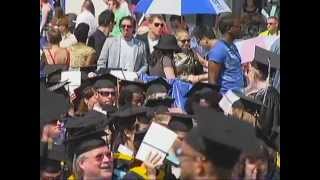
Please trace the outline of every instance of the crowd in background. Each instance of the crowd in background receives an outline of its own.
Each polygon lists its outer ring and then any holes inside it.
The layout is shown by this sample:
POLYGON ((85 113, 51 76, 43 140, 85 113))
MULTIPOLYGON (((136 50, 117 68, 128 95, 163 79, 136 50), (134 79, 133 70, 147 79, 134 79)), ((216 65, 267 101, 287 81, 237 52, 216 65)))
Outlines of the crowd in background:
MULTIPOLYGON (((135 12, 136 1, 116 0, 102 0, 108 8, 97 15, 92 0, 83 0, 79 14, 65 13, 64 1, 40 0, 40 96, 42 104, 40 110, 40 179, 47 179, 247 179, 280 179, 280 37, 273 44, 270 49, 256 48, 255 57, 250 62, 242 63, 242 58, 235 43, 244 40, 261 36, 280 36, 279 2, 268 1, 262 6, 258 6, 255 0, 245 0, 240 17, 230 13, 211 15, 211 26, 205 23, 204 19, 197 19, 197 23, 189 23, 184 16, 157 14, 140 14, 135 12), (177 138, 163 160, 159 153, 151 153, 145 161, 134 159, 152 122, 157 123, 177 133, 177 138), (61 82, 62 72, 79 71, 81 75, 81 85, 73 90, 66 89, 68 82, 61 82), (122 79, 111 73, 112 70, 124 72, 134 72, 138 78, 132 80, 122 79), (230 92, 238 98, 227 111, 222 104, 223 100, 230 97, 230 92)), ((162 138, 160 133, 157 138, 162 138)))

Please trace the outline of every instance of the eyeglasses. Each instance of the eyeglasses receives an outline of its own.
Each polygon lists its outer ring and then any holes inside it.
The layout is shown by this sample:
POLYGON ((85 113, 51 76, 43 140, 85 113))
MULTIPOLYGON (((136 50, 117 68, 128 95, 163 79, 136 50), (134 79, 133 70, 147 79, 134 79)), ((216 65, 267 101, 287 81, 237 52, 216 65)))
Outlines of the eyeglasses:
POLYGON ((107 97, 111 95, 111 96, 115 96, 117 94, 114 92, 102 91, 98 91, 100 95, 105 96, 107 97))
POLYGON ((109 150, 108 152, 97 154, 95 157, 96 161, 101 162, 102 162, 102 161, 105 156, 109 159, 113 158, 112 157, 112 154, 109 150))
POLYGON ((128 28, 132 28, 134 26, 130 25, 121 25, 121 29, 122 27, 123 29, 127 27, 128 28))
POLYGON ((161 26, 161 28, 165 26, 164 25, 163 23, 154 23, 154 26, 157 27, 161 26))
POLYGON ((270 25, 272 25, 276 23, 268 22, 265 24, 270 25))
POLYGON ((186 43, 186 42, 190 43, 191 41, 191 39, 184 39, 179 41, 183 42, 181 43, 186 43))

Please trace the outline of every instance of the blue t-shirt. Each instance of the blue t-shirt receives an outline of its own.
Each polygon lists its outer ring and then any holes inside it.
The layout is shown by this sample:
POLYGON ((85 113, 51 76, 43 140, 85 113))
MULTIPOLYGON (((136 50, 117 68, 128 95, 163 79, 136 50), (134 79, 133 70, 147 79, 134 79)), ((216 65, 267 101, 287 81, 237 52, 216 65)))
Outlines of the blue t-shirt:
POLYGON ((244 87, 244 79, 243 72, 241 68, 241 58, 239 53, 236 47, 233 43, 231 44, 226 44, 228 43, 220 40, 209 52, 208 56, 209 60, 219 64, 222 64, 222 70, 220 73, 220 78, 218 79, 218 83, 221 87, 220 91, 223 95, 224 94, 230 89, 238 91, 242 91, 244 87))

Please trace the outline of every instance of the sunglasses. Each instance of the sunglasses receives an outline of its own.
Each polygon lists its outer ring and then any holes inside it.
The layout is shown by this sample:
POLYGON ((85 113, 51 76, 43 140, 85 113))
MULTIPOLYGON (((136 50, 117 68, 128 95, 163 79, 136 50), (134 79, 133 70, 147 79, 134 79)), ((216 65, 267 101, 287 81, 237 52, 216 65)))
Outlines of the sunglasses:
POLYGON ((115 92, 101 91, 99 91, 99 94, 103 96, 106 96, 107 97, 111 95, 111 96, 115 96, 117 94, 115 92))
POLYGON ((122 27, 123 29, 127 27, 128 28, 132 28, 134 26, 130 25, 121 25, 121 29, 122 27))
POLYGON ((183 42, 181 43, 186 43, 186 42, 190 43, 191 41, 191 39, 184 39, 179 41, 183 42))
POLYGON ((164 27, 164 24, 162 23, 154 23, 155 28, 156 27, 160 27, 158 26, 164 27))

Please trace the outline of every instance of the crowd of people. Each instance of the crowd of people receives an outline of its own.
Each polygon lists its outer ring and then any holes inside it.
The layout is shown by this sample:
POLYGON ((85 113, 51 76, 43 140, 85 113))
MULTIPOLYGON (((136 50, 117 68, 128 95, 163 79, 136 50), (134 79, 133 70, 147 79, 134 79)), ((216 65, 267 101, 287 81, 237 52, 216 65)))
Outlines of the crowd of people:
POLYGON ((40 0, 40 179, 70 179, 82 180, 105 179, 232 179, 236 180, 267 179, 273 180, 280 179, 280 37, 273 44, 269 50, 256 46, 253 60, 243 64, 235 41, 260 36, 280 36, 279 14, 274 10, 265 18, 269 4, 273 1, 268 1, 265 7, 258 8, 255 0, 246 0, 240 17, 230 13, 217 16, 213 27, 204 24, 196 25, 188 23, 184 16, 156 14, 140 15, 133 10, 137 2, 122 0, 104 0, 107 9, 97 15, 92 0, 82 0, 81 12, 77 14, 65 14, 64 6, 58 1, 40 0), (156 143, 170 141, 165 134, 155 133, 160 142, 144 142, 151 130, 154 123, 176 135, 173 143, 168 150, 160 149, 156 143), (79 83, 75 88, 72 80, 63 80, 66 72, 74 73, 73 77, 79 76, 79 83), (147 153, 145 159, 140 158, 140 153, 147 153), (134 73, 136 78, 125 78, 134 73), (147 144, 151 150, 145 151, 147 144))

